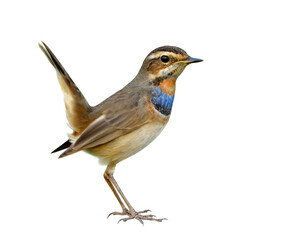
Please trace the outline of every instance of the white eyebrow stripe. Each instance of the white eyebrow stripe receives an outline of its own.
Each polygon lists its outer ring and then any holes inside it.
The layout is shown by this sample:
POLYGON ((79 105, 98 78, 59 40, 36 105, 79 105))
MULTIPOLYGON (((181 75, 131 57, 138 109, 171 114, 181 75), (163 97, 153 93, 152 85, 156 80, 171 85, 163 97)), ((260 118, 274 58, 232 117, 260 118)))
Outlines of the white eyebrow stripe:
POLYGON ((148 55, 148 59, 155 59, 161 57, 162 55, 166 55, 171 56, 171 55, 175 57, 176 57, 180 54, 176 54, 172 52, 165 51, 162 51, 154 53, 149 56, 148 55))

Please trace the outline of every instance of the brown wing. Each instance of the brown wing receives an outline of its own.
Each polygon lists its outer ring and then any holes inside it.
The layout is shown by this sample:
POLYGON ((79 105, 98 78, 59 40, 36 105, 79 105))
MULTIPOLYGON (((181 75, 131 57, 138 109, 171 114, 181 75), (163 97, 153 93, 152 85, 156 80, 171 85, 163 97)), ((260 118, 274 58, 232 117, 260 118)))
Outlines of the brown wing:
POLYGON ((132 93, 127 90, 127 88, 122 90, 103 102, 100 106, 96 107, 101 109, 101 115, 90 124, 75 141, 60 157, 64 157, 79 151, 95 147, 113 140, 136 129, 149 122, 150 116, 146 107, 146 100, 144 96, 141 92, 136 92, 132 93))

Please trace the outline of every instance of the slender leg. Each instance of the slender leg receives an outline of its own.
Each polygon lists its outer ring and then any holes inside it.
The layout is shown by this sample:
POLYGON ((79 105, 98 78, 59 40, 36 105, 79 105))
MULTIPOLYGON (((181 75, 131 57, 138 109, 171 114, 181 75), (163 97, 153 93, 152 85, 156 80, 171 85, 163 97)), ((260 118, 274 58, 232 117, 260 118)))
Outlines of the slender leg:
POLYGON ((119 203, 122 209, 122 210, 121 214, 120 212, 113 212, 108 215, 107 218, 109 218, 109 216, 114 215, 128 215, 127 213, 129 212, 120 198, 114 187, 110 181, 108 176, 105 171, 104 176, 105 180, 111 189, 119 203))
POLYGON ((119 193, 128 207, 131 212, 135 212, 134 208, 131 205, 123 193, 116 181, 113 176, 109 176, 110 182, 112 183, 119 193))
POLYGON ((142 213, 146 213, 150 211, 151 210, 147 210, 136 212, 127 199, 119 186, 113 176, 115 165, 108 165, 104 175, 106 181, 116 197, 120 204, 122 208, 123 212, 115 212, 111 213, 108 217, 111 215, 129 215, 127 216, 129 217, 120 219, 119 222, 122 221, 126 222, 127 221, 131 219, 136 219, 142 223, 143 225, 143 220, 148 220, 162 222, 162 220, 167 220, 164 218, 160 219, 156 219, 154 215, 141 215, 142 213), (119 196, 119 195, 122 197, 127 206, 128 206, 129 210, 127 209, 121 200, 119 196))
POLYGON ((107 218, 112 215, 129 215, 129 211, 125 206, 120 197, 118 193, 114 187, 111 181, 110 182, 110 177, 111 177, 115 169, 115 165, 113 164, 109 164, 106 169, 104 175, 105 180, 114 194, 120 205, 122 209, 122 212, 113 212, 108 215, 107 218))

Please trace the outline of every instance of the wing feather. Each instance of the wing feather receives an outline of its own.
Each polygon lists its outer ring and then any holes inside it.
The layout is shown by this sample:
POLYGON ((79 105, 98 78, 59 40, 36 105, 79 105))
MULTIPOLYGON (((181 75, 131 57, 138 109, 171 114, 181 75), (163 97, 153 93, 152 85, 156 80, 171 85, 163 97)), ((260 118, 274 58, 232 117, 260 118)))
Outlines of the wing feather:
POLYGON ((150 117, 149 112, 145 109, 146 100, 140 92, 130 94, 126 91, 119 91, 115 97, 113 96, 101 104, 102 111, 101 115, 90 124, 75 141, 60 157, 64 157, 79 151, 95 147, 107 143, 140 127, 150 121, 150 117))

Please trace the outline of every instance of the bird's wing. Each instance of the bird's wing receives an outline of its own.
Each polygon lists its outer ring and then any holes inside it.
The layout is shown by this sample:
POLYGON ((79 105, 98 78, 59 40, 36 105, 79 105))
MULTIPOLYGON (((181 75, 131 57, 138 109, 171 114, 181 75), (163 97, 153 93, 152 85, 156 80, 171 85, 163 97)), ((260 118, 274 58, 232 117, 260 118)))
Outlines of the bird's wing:
POLYGON ((143 107, 146 103, 146 99, 140 92, 129 93, 121 91, 111 97, 101 104, 102 111, 101 115, 90 124, 75 141, 60 157, 64 157, 79 151, 95 147, 113 140, 138 128, 150 121, 148 110, 143 107))

